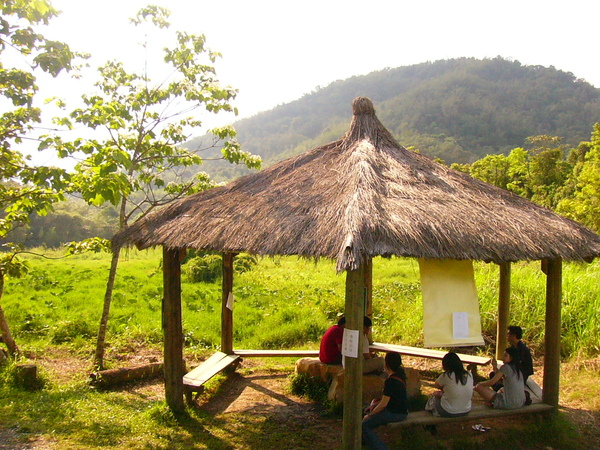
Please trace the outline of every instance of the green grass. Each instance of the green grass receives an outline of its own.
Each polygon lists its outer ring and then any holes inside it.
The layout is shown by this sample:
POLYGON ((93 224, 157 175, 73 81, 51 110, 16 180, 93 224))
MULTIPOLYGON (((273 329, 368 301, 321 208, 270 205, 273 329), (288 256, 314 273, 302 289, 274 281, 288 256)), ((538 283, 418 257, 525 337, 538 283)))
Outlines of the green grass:
MULTIPOLYGON (((321 335, 344 309, 345 275, 335 273, 333 262, 321 260, 317 263, 292 257, 263 258, 253 270, 236 276, 234 282, 234 345, 238 348, 317 348, 321 335)), ((108 256, 89 255, 57 260, 50 260, 33 257, 29 259, 30 273, 22 279, 9 279, 1 303, 18 344, 37 347, 49 344, 74 344, 85 349, 93 346, 101 311, 109 262, 108 256)), ((115 286, 108 331, 109 348, 125 349, 134 344, 159 345, 162 339, 161 323, 162 273, 159 250, 139 252, 131 250, 122 257, 115 286)), ((423 311, 417 260, 401 258, 377 258, 374 262, 373 285, 373 329, 375 340, 419 346, 423 341, 423 311)), ((562 315, 562 352, 564 357, 593 357, 600 354, 600 291, 597 287, 600 271, 600 262, 589 264, 564 264, 562 315)), ((183 278, 183 325, 187 352, 200 352, 216 349, 220 346, 221 283, 192 283, 183 278)), ((513 264, 511 292, 511 323, 521 325, 525 331, 525 338, 538 354, 543 354, 545 322, 545 278, 538 262, 513 264)), ((495 264, 475 263, 475 270, 484 335, 494 339, 496 325, 499 269, 495 264)))

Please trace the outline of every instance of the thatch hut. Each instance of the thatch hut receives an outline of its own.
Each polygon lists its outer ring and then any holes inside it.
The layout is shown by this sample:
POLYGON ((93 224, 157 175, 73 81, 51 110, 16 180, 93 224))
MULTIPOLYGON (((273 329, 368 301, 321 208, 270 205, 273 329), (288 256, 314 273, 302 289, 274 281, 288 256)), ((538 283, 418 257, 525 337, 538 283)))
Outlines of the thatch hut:
MULTIPOLYGON (((133 244, 140 248, 163 245, 165 280, 163 314, 167 400, 172 408, 183 407, 181 386, 182 362, 179 264, 181 252, 189 248, 219 251, 224 254, 224 300, 231 290, 231 263, 234 253, 244 251, 260 255, 297 255, 309 258, 329 258, 337 260, 337 271, 347 271, 346 308, 347 328, 361 330, 365 284, 369 283, 372 257, 391 255, 432 259, 479 260, 501 264, 500 327, 506 328, 510 261, 541 260, 547 276, 547 318, 544 384, 544 402, 558 405, 561 274, 561 260, 589 261, 600 255, 600 237, 581 225, 509 192, 484 183, 401 147, 376 117, 373 105, 368 98, 356 98, 353 103, 354 116, 348 132, 339 140, 278 163, 258 173, 243 177, 226 185, 179 200, 149 215, 116 235, 112 241, 116 247, 133 244)), ((344 437, 354 441, 360 438, 361 357, 347 364, 347 381, 358 388, 344 398, 344 437)), ((223 352, 231 351, 230 329, 232 320, 223 309, 223 352)))

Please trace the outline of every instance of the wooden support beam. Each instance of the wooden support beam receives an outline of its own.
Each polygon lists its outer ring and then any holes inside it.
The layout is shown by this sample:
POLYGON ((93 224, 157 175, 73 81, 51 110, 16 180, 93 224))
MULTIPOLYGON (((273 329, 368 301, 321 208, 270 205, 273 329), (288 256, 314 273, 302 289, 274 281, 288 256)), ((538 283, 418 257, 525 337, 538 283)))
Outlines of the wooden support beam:
POLYGON ((511 280, 511 262, 504 262, 499 264, 500 269, 499 292, 498 315, 496 341, 496 360, 501 361, 505 349, 507 344, 505 336, 509 325, 510 315, 510 302, 511 280))
POLYGON ((222 274, 222 305, 221 324, 222 328, 221 333, 221 351, 228 355, 233 353, 233 287, 234 269, 233 267, 234 253, 223 253, 222 258, 222 274), (230 295, 232 300, 229 302, 230 295))
MULTIPOLYGON (((365 307, 365 315, 371 319, 373 315, 372 302, 372 286, 373 268, 372 259, 369 259, 365 265, 364 278, 364 285, 365 307)), ((370 330, 368 336, 369 342, 373 342, 372 334, 372 330, 370 330)))
POLYGON ((362 397, 363 367, 362 346, 366 338, 363 333, 363 323, 365 311, 365 297, 364 293, 366 264, 363 260, 359 269, 347 272, 346 283, 345 312, 346 321, 345 333, 351 330, 358 330, 358 348, 357 357, 345 357, 345 384, 343 402, 343 430, 342 449, 361 449, 362 431, 362 397))
POLYGON ((547 277, 546 290, 546 313, 544 370, 543 381, 543 402, 558 408, 559 399, 560 359, 561 331, 561 308, 562 286, 562 260, 558 258, 556 259, 547 260, 545 264, 547 277))
POLYGON ((183 412, 185 408, 183 393, 183 377, 185 370, 183 359, 183 342, 181 296, 181 250, 163 247, 163 289, 162 312, 162 322, 164 341, 164 361, 165 393, 166 401, 170 409, 175 412, 183 412))

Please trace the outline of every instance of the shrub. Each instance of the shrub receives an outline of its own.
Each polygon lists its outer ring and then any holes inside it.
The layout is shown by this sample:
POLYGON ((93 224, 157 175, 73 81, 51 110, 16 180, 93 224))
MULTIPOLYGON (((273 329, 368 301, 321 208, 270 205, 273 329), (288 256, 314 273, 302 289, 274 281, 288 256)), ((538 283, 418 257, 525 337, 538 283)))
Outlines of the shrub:
MULTIPOLYGON (((183 270, 190 282, 201 282, 212 283, 222 276, 222 257, 216 254, 207 253, 200 254, 189 259, 184 265, 183 270)), ((237 273, 244 273, 250 271, 258 262, 257 257, 249 254, 242 253, 234 258, 234 271, 237 273)))
POLYGON ((258 259, 256 256, 245 253, 242 253, 234 258, 234 271, 239 274, 247 272, 252 270, 254 266, 258 263, 258 259))
POLYGON ((290 389, 292 394, 300 396, 316 402, 324 403, 328 403, 328 396, 329 384, 320 377, 314 377, 304 373, 290 375, 290 389))
POLYGON ((197 256, 189 260, 184 267, 184 271, 187 276, 189 281, 194 282, 204 282, 211 283, 216 281, 222 274, 222 258, 218 255, 208 254, 210 255, 197 256))
POLYGON ((48 334, 50 327, 46 324, 47 318, 40 314, 36 314, 26 313, 23 321, 20 326, 19 335, 26 335, 34 337, 38 337, 45 336, 48 334))
POLYGON ((68 321, 60 322, 56 327, 52 336, 52 342, 56 344, 61 344, 74 341, 75 339, 82 338, 90 338, 95 336, 95 331, 92 325, 80 318, 72 321, 68 321))

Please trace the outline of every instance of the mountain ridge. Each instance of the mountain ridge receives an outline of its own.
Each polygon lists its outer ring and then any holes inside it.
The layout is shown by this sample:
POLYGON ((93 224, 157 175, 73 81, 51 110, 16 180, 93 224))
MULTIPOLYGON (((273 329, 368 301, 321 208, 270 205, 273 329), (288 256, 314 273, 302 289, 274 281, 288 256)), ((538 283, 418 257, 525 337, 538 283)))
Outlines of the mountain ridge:
MULTIPOLYGON (((551 67, 523 65, 517 61, 497 57, 492 59, 457 58, 386 69, 335 81, 296 100, 233 123, 243 149, 261 156, 266 166, 314 147, 337 139, 344 134, 352 117, 351 104, 354 98, 360 96, 369 97, 373 102, 380 120, 403 146, 415 148, 424 154, 447 162, 470 163, 488 154, 505 153, 523 144, 526 137, 543 134, 563 137, 565 145, 574 146, 589 138, 594 123, 600 122, 600 90, 572 74, 551 67)), ((240 167, 210 162, 203 170, 216 171, 218 179, 231 179, 249 172, 240 167)), ((200 138, 195 138, 188 145, 195 146, 200 138)))

